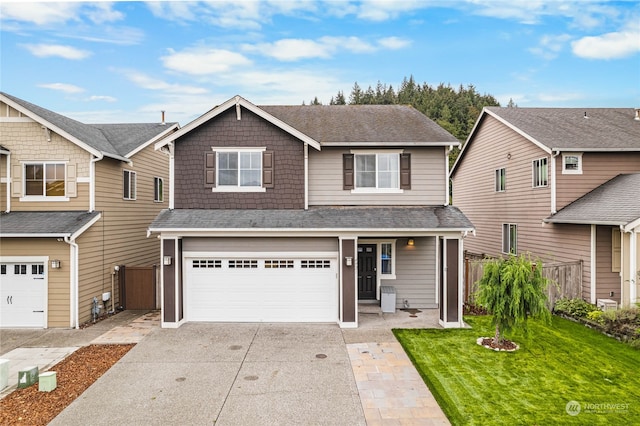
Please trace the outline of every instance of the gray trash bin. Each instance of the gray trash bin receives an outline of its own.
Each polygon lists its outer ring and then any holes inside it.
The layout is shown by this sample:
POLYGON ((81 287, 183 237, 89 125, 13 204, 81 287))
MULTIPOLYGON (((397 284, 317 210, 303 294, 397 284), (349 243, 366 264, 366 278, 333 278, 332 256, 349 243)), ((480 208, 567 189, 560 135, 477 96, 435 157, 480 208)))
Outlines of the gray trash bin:
POLYGON ((381 286, 381 309, 383 313, 395 313, 396 301, 396 292, 395 287, 391 286, 381 286))

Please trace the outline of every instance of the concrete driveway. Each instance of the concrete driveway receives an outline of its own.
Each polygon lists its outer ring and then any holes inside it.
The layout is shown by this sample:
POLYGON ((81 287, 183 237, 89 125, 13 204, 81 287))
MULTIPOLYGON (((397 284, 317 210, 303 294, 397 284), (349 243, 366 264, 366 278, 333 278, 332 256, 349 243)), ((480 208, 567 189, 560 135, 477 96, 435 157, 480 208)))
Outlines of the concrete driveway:
POLYGON ((176 329, 155 329, 149 334, 54 420, 50 425, 177 424, 240 425, 311 424, 334 425, 366 425, 365 418, 341 328, 333 324, 253 324, 187 323, 176 329))

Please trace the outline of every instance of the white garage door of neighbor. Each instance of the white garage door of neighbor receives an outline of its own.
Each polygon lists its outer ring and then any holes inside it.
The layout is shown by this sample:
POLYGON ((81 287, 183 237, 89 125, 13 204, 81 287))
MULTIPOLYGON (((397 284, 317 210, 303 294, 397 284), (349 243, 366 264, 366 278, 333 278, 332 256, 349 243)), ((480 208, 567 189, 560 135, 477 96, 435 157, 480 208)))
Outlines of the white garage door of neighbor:
POLYGON ((336 262, 335 258, 310 257, 301 259, 283 256, 273 256, 268 258, 213 258, 202 257, 186 259, 186 317, 188 321, 257 322, 336 322, 338 317, 338 286, 336 262))
POLYGON ((45 263, 24 262, 26 263, 0 263, 0 327, 8 328, 15 327, 23 327, 42 328, 46 326, 45 316, 46 294, 45 263))

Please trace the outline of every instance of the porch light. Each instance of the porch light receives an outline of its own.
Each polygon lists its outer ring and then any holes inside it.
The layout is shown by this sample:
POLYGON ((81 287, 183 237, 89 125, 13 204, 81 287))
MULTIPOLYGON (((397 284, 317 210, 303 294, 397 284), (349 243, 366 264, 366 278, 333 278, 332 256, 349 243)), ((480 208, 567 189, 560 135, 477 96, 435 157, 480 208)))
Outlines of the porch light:
POLYGON ((51 260, 51 268, 54 269, 59 269, 61 266, 61 261, 59 260, 51 260))
POLYGON ((163 260, 163 264, 166 265, 171 265, 172 263, 172 257, 170 256, 164 256, 163 260))
POLYGON ((409 246, 413 246, 415 245, 415 241, 414 238, 409 238, 407 242, 408 247, 409 246))

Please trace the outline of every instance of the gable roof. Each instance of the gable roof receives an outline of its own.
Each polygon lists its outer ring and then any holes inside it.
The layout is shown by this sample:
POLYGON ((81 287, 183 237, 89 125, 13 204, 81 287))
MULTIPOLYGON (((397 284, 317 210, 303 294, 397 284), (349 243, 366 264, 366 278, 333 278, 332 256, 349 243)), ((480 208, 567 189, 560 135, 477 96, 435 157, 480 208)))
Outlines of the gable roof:
POLYGON ((608 225, 616 225, 627 227, 631 224, 640 220, 640 173, 621 174, 606 182, 568 205, 553 215, 545 219, 545 223, 552 223, 595 224, 608 225))
POLYGON ((484 107, 476 123, 451 171, 452 176, 455 172, 458 165, 464 156, 467 146, 471 144, 480 125, 487 116, 491 116, 538 146, 549 154, 554 151, 559 152, 608 152, 633 151, 640 152, 640 121, 635 119, 635 112, 633 108, 538 108, 484 107))
POLYGON ((410 145, 456 146, 461 143, 452 135, 425 115, 411 106, 399 105, 303 105, 299 106, 261 106, 262 109, 308 135, 325 146, 363 145, 367 146, 377 144, 405 146, 410 145))
POLYGON ((129 157, 138 151, 156 140, 173 131, 179 127, 177 123, 134 123, 112 124, 86 124, 62 115, 3 92, 0 92, 0 99, 23 114, 64 137, 99 158, 107 157, 122 161, 129 161, 129 157))

